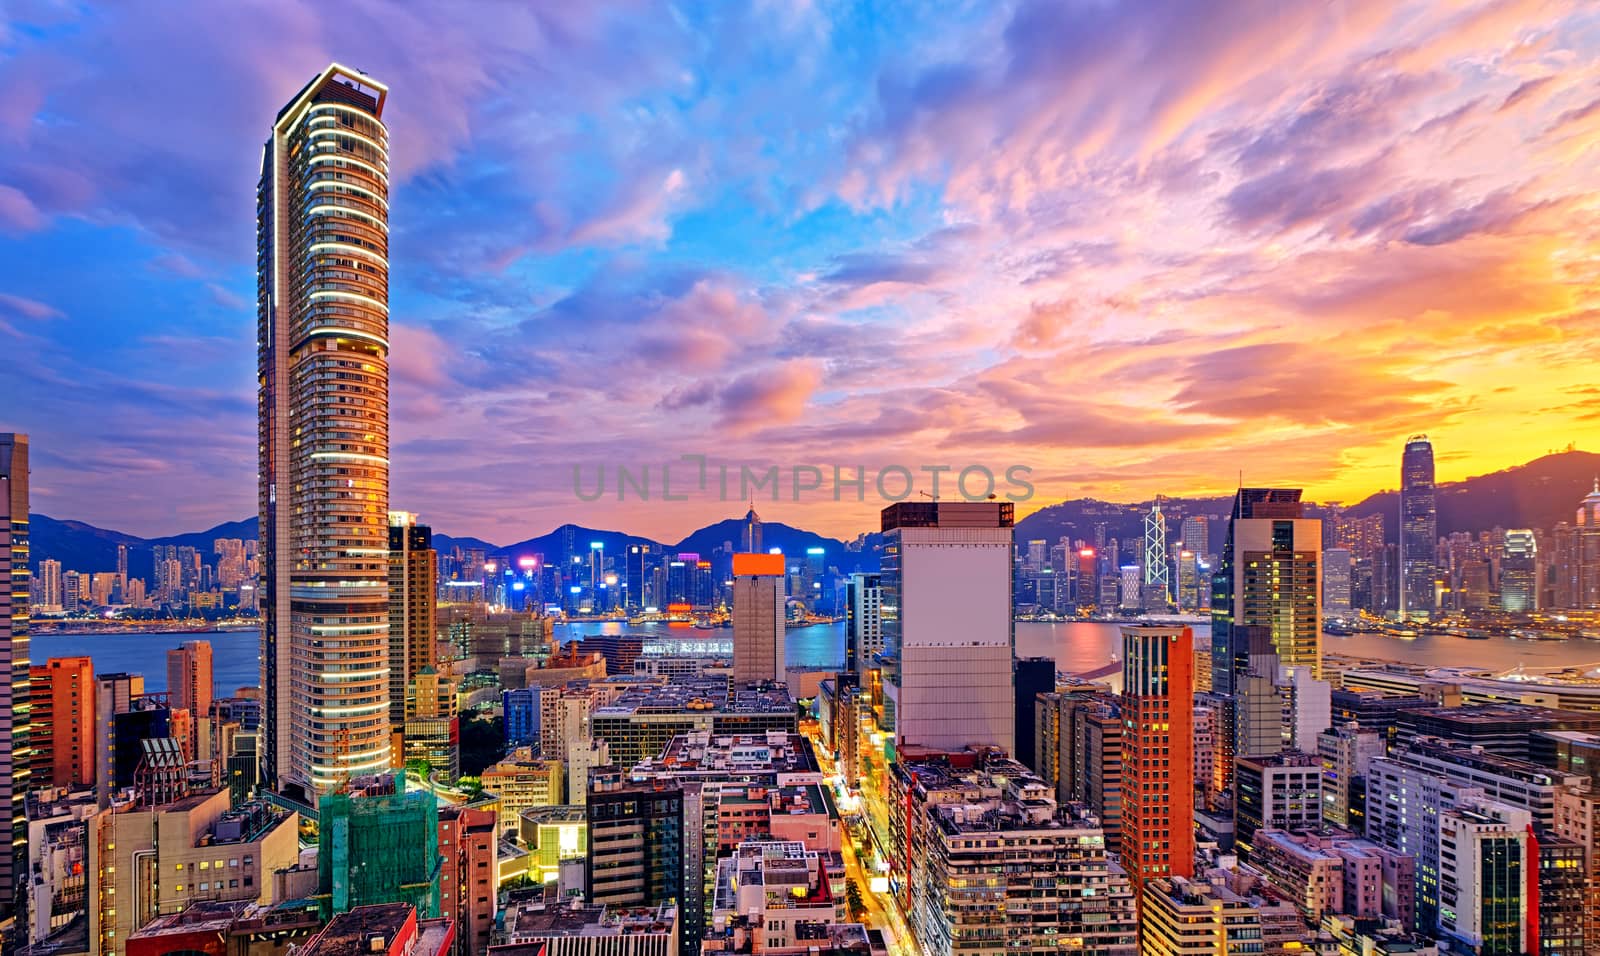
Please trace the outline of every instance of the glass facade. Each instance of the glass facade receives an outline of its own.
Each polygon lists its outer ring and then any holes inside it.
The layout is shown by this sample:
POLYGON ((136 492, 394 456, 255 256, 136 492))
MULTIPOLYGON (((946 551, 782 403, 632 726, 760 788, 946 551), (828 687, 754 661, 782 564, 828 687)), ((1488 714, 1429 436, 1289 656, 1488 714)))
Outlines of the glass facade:
POLYGON ((333 64, 306 86, 277 116, 264 152, 258 192, 258 396, 262 606, 262 683, 266 706, 263 773, 272 789, 310 794, 335 790, 351 778, 390 767, 388 553, 388 142, 381 116, 387 88, 358 72, 333 64))

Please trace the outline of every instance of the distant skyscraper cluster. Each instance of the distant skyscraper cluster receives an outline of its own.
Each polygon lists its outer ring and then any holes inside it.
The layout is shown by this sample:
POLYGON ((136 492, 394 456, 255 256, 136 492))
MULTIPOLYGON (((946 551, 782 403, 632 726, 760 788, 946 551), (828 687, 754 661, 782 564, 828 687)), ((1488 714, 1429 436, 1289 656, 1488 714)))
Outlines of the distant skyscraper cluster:
POLYGON ((257 189, 260 540, 154 544, 145 580, 142 553, 118 544, 114 569, 79 571, 45 559, 31 577, 26 437, 0 434, 0 811, 0 907, 43 954, 257 956, 629 956, 861 954, 1439 954, 1578 956, 1600 949, 1600 700, 1590 674, 1498 675, 1326 655, 1322 635, 1382 624, 1395 636, 1479 637, 1467 623, 1597 637, 1600 623, 1600 482, 1556 528, 1440 532, 1433 448, 1423 435, 1405 443, 1397 514, 1314 508, 1297 488, 1239 486, 1230 503, 1085 504, 1077 525, 1019 542, 1011 502, 898 501, 879 515, 878 570, 856 571, 810 540, 783 554, 791 530, 748 512, 677 548, 565 524, 534 554, 447 539, 389 502, 389 145, 383 84, 335 63, 314 78, 273 119, 257 189), (30 602, 41 617, 79 620, 108 611, 218 616, 260 607, 260 687, 216 688, 213 644, 196 638, 165 648, 166 689, 148 693, 141 673, 97 673, 87 655, 30 660, 30 602), (1115 655, 1091 673, 1061 674, 1053 657, 1017 657, 1017 618, 1114 621, 1115 655), (791 671, 788 628, 842 620, 843 660, 833 673, 791 671))

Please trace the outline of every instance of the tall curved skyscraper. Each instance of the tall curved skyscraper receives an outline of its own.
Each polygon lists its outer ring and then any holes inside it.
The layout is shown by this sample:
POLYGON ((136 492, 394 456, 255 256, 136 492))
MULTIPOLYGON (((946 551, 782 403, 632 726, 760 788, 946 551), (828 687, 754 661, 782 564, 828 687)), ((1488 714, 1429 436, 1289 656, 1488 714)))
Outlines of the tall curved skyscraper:
POLYGON ((317 76, 278 113, 263 152, 257 211, 260 549, 263 572, 262 603, 263 777, 272 790, 308 796, 340 788, 350 778, 390 767, 388 677, 388 143, 382 116, 387 87, 336 63, 317 76))
POLYGON ((1399 606, 1402 617, 1430 614, 1434 610, 1438 543, 1434 458, 1431 443, 1425 435, 1416 435, 1408 439, 1403 456, 1401 489, 1399 542, 1400 556, 1399 606))

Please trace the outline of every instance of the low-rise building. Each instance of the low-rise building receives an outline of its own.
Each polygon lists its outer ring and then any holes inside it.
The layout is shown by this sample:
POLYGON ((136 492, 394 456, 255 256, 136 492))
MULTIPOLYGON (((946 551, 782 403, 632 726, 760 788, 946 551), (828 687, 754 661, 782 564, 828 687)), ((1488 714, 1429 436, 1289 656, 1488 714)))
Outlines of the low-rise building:
POLYGON ((519 816, 519 834, 522 844, 529 851, 528 876, 539 884, 551 884, 559 881, 564 864, 574 861, 578 863, 580 892, 582 865, 587 853, 587 828, 584 807, 573 805, 526 808, 519 816))
POLYGON ((564 792, 563 765, 560 760, 535 758, 530 747, 518 747, 495 764, 485 769, 480 776, 483 789, 500 797, 500 825, 507 828, 517 827, 522 811, 529 808, 562 805, 564 792))
POLYGON ((325 928, 298 950, 297 956, 447 956, 454 942, 454 925, 448 917, 420 919, 416 908, 404 902, 362 906, 334 915, 325 928))
POLYGON ((793 734, 798 731, 798 710, 786 687, 779 685, 733 690, 724 681, 699 679, 669 684, 652 684, 632 687, 610 702, 595 707, 589 716, 589 734, 608 743, 612 762, 627 768, 661 753, 675 736, 705 731, 714 736, 761 734, 776 731, 793 734))
POLYGON ((130 935, 159 914, 177 912, 198 901, 250 901, 269 904, 273 871, 294 865, 298 858, 298 815, 259 801, 231 808, 229 791, 220 789, 207 793, 193 794, 156 807, 131 802, 97 812, 88 823, 88 900, 91 952, 95 956, 123 956, 130 935))
POLYGON ((1235 763, 1235 845, 1247 859, 1253 851, 1253 839, 1258 829, 1269 828, 1299 832, 1320 830, 1322 818, 1322 771, 1320 757, 1298 752, 1286 751, 1279 754, 1237 757, 1235 763))
POLYGON ((845 899, 835 894, 820 854, 796 842, 753 841, 742 844, 719 862, 711 925, 704 935, 709 951, 799 953, 808 949, 800 934, 802 926, 825 926, 845 921, 845 899))
POLYGON ((551 887, 514 891, 507 897, 502 928, 495 932, 489 956, 678 956, 678 912, 671 902, 649 907, 624 907, 587 904, 561 895, 551 887))

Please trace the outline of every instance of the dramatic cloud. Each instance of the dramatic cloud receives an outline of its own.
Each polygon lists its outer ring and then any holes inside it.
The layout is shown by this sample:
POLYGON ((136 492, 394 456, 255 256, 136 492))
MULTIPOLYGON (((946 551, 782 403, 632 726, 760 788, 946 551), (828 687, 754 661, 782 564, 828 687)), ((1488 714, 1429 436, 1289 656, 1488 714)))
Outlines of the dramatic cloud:
MULTIPOLYGON (((1425 429, 1440 450, 1443 479, 1505 466, 1593 434, 1600 344, 1600 99, 1600 12, 1577 0, 1351 0, 1339 3, 1031 0, 923 11, 823 4, 679 5, 621 2, 457 10, 362 0, 285 3, 23 6, 0 17, 0 428, 33 432, 37 510, 137 532, 166 533, 239 517, 255 510, 255 181, 274 111, 330 60, 386 81, 393 157, 391 333, 393 501, 447 532, 509 540, 572 520, 669 536, 736 510, 735 502, 576 501, 572 466, 659 466, 691 454, 729 465, 1030 464, 1041 504, 1063 498, 1224 491, 1239 478, 1304 485, 1312 497, 1352 499, 1393 483, 1403 437, 1425 429)), ((871 525, 874 502, 764 507, 764 513, 847 535, 871 525)))

